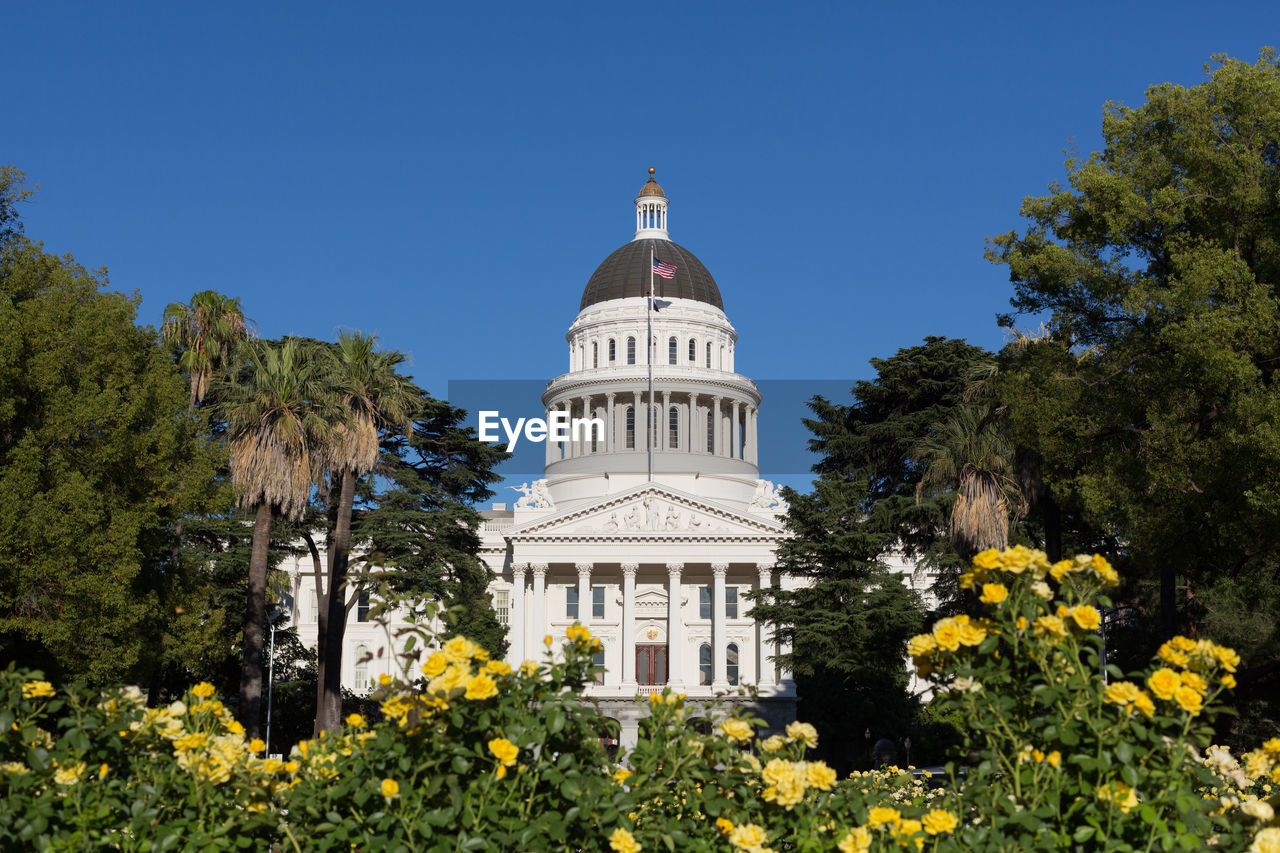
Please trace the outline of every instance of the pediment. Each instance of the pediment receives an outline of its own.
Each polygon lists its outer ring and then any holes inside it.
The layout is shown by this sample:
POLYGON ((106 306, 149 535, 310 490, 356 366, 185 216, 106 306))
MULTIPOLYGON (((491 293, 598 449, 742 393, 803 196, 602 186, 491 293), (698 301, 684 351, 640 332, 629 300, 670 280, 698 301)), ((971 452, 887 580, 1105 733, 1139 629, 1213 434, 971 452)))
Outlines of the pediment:
POLYGON ((663 486, 647 484, 615 495, 591 505, 537 520, 510 532, 509 537, 514 540, 552 535, 584 535, 629 538, 652 538, 656 536, 676 538, 694 538, 707 535, 722 536, 744 535, 754 537, 783 535, 784 529, 780 523, 770 518, 744 514, 663 486))

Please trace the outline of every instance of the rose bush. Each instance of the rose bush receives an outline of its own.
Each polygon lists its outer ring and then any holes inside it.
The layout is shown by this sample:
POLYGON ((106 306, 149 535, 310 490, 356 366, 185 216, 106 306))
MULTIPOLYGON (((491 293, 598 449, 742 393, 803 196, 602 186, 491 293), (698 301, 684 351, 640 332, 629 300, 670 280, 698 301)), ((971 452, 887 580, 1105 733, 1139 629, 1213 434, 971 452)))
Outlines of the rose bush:
POLYGON ((984 615, 946 618, 908 644, 916 666, 971 724, 963 760, 951 764, 944 789, 913 773, 890 767, 841 779, 811 755, 818 735, 802 721, 770 734, 748 715, 692 703, 670 691, 652 695, 637 747, 613 763, 600 741, 611 725, 583 695, 599 643, 585 627, 573 625, 563 645, 514 669, 460 636, 439 644, 423 633, 405 644, 423 674, 413 685, 386 680, 374 694, 381 719, 350 714, 339 731, 299 744, 286 761, 264 758, 260 741, 250 741, 206 683, 166 707, 146 708, 136 689, 100 694, 78 685, 57 689, 33 672, 0 672, 0 848, 97 851, 203 849, 482 851, 727 851, 1016 850, 1248 850, 1280 853, 1273 784, 1280 784, 1280 738, 1237 760, 1209 742, 1220 695, 1233 686, 1237 655, 1206 640, 1173 639, 1146 671, 1126 674, 1100 665, 1097 630, 1116 573, 1098 555, 1050 564, 1041 552, 1016 548, 980 554, 962 581, 985 607, 984 615))

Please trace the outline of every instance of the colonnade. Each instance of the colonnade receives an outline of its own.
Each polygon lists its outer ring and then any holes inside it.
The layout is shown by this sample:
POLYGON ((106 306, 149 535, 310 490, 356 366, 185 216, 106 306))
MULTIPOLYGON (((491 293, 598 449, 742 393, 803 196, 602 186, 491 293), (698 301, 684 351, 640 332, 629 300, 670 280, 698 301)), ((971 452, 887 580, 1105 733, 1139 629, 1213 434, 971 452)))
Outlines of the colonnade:
MULTIPOLYGON (((700 453, 739 459, 758 465, 758 408, 749 401, 721 395, 655 389, 653 396, 654 451, 700 453)), ((644 432, 650 409, 648 391, 637 390, 632 392, 612 392, 567 397, 548 407, 546 415, 549 423, 553 412, 563 412, 573 421, 598 419, 604 424, 603 435, 585 425, 565 442, 546 441, 546 463, 595 454, 631 451, 646 452, 648 448, 644 432)))
MULTIPOLYGON (((512 568, 513 581, 509 638, 509 658, 514 664, 541 654, 543 636, 549 632, 547 589, 548 563, 515 563, 512 568)), ((621 655, 621 686, 624 690, 637 688, 636 659, 636 579, 640 564, 628 561, 598 574, 596 579, 607 581, 606 588, 621 588, 621 615, 618 635, 621 655)), ((681 608, 685 562, 669 562, 665 565, 667 572, 667 660, 668 684, 674 689, 686 690, 689 686, 679 681, 685 672, 685 654, 698 651, 688 643, 686 621, 681 608)), ((729 563, 710 563, 712 579, 711 599, 712 692, 730 688, 727 672, 728 621, 726 613, 726 587, 729 563)), ((776 651, 765 626, 756 624, 756 684, 762 688, 772 688, 778 684, 772 659, 778 652, 787 652, 785 644, 776 651)), ((589 628, 593 624, 616 624, 615 618, 597 619, 592 612, 592 581, 596 563, 579 562, 574 564, 577 573, 578 621, 589 628)), ((773 563, 757 563, 756 582, 761 590, 772 586, 773 563)))

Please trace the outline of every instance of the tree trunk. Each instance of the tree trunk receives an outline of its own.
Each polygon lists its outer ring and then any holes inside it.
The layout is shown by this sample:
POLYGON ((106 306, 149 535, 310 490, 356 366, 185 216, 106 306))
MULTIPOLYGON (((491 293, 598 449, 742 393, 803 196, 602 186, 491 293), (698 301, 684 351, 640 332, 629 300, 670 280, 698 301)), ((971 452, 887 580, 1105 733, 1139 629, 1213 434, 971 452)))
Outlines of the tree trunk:
POLYGON ((1062 535, 1061 512, 1055 500, 1051 489, 1046 488, 1042 496, 1042 514, 1045 536, 1045 549, 1048 559, 1052 562, 1059 562, 1062 558, 1062 535))
POLYGON ((266 629, 266 584, 272 516, 272 507, 265 502, 258 505, 256 512, 250 564, 244 628, 239 717, 249 738, 258 738, 263 681, 263 654, 266 629))
MULTIPOLYGON (((317 710, 323 701, 325 664, 324 652, 328 618, 328 596, 324 584, 327 568, 322 564, 319 552, 312 535, 308 532, 303 532, 303 538, 306 543, 312 559, 313 576, 317 607, 317 636, 316 647, 317 679, 315 699, 317 710)), ((318 736, 319 732, 313 720, 313 736, 318 736)))
POLYGON ((323 680, 321 686, 321 700, 317 709, 316 733, 337 729, 341 717, 342 703, 341 683, 342 657, 346 618, 346 579, 351 536, 351 522, 356 477, 351 470, 342 472, 339 503, 333 538, 327 600, 328 614, 323 651, 323 680))

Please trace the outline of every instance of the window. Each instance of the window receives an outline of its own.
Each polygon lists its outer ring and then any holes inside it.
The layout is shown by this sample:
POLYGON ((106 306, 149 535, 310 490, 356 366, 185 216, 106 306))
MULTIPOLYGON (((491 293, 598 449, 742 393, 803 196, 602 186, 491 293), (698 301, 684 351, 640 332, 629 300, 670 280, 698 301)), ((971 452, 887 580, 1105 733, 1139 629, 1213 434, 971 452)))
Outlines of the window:
POLYGON ((737 587, 726 587, 725 592, 726 619, 738 619, 738 591, 737 587))
POLYGON ((566 587, 566 619, 579 620, 579 589, 575 586, 566 587))
POLYGON ((688 360, 691 362, 696 362, 696 343, 695 339, 691 338, 688 343, 688 360))
POLYGON ((676 337, 671 337, 669 340, 669 364, 674 365, 678 363, 678 343, 676 337))
POLYGON ((636 645, 636 674, 637 682, 642 685, 659 685, 667 683, 667 645, 636 645))
POLYGON ((635 449, 635 412, 634 407, 627 407, 626 412, 625 426, 626 428, 625 447, 631 449, 635 449))
POLYGON ((699 685, 704 686, 710 685, 713 677, 712 670, 712 653, 710 644, 701 644, 699 651, 699 685))
POLYGON ((669 449, 676 449, 678 445, 678 410, 675 406, 669 408, 669 434, 668 443, 669 449))
POLYGON ((605 588, 600 586, 592 587, 592 618, 599 620, 605 618, 605 588))
POLYGON ((609 339, 608 344, 608 361, 611 363, 616 360, 616 343, 614 339, 609 339))
POLYGON ((592 342, 592 368, 599 368, 599 349, 598 342, 592 342))
POLYGON ((709 454, 714 452, 714 444, 715 414, 714 410, 708 410, 707 422, 706 445, 706 450, 709 454))
POLYGON ((356 647, 355 654, 355 664, 353 672, 354 689, 361 690, 367 687, 369 682, 369 665, 370 656, 368 647, 362 644, 356 647))
POLYGON ((494 606, 497 618, 503 625, 510 625, 510 591, 503 589, 495 590, 494 599, 494 606))
POLYGON ((726 674, 728 684, 736 686, 738 683, 738 660, 739 654, 737 644, 728 644, 726 651, 726 674))
POLYGON ((361 592, 359 595, 356 609, 357 617, 357 622, 367 622, 369 617, 370 601, 368 592, 361 592))
POLYGON ((712 345, 710 341, 706 345, 706 366, 708 369, 712 366, 711 362, 712 356, 712 345))
POLYGON ((319 594, 314 592, 309 596, 310 606, 310 622, 318 622, 318 616, 319 594))
POLYGON ((628 337, 627 342, 627 364, 632 365, 636 363, 636 354, 635 337, 628 337))
POLYGON ((708 586, 699 587, 699 619, 712 619, 712 588, 708 586))
POLYGON ((593 679, 595 684, 603 684, 605 672, 605 654, 602 647, 593 653, 592 659, 593 673, 593 679))

